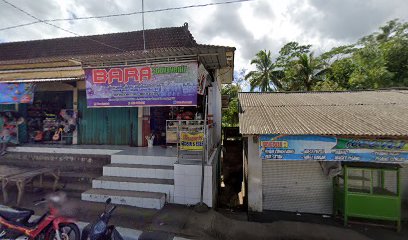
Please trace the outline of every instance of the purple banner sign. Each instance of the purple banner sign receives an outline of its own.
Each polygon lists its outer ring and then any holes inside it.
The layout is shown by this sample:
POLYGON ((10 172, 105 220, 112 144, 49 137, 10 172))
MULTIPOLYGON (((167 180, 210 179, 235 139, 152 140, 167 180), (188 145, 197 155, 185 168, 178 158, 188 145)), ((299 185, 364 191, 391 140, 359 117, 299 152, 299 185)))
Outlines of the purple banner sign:
POLYGON ((149 106, 193 106, 197 105, 198 63, 181 63, 179 64, 153 65, 149 66, 136 66, 94 69, 85 69, 86 79, 87 107, 116 107, 149 106))

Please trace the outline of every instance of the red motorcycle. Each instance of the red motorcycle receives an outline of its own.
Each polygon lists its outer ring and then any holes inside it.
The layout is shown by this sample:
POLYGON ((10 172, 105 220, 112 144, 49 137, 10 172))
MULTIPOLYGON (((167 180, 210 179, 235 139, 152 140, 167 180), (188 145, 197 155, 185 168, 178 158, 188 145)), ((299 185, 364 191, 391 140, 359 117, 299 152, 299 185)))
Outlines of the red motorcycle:
POLYGON ((78 227, 75 223, 75 220, 69 217, 63 215, 61 210, 64 206, 67 197, 62 193, 58 193, 47 196, 47 198, 36 202, 36 205, 46 202, 49 206, 49 210, 43 215, 37 219, 29 222, 30 217, 34 214, 33 210, 15 207, 9 207, 0 205, 0 239, 13 239, 20 240, 27 239, 50 240, 80 240, 80 232, 78 227))

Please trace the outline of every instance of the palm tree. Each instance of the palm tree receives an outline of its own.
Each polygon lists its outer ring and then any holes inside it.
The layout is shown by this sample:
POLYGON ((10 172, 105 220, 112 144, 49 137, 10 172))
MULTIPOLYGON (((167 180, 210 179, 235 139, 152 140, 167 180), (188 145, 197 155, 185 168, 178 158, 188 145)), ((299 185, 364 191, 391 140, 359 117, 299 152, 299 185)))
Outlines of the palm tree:
POLYGON ((324 80, 323 78, 324 74, 327 70, 324 62, 319 59, 314 57, 312 53, 307 54, 301 54, 295 62, 294 67, 294 74, 293 78, 296 78, 306 91, 311 91, 313 86, 318 82, 324 80))
POLYGON ((266 52, 266 50, 262 50, 257 53, 255 58, 251 60, 251 65, 255 63, 256 70, 250 72, 245 76, 245 80, 249 80, 250 84, 250 91, 254 91, 257 88, 262 92, 277 90, 282 90, 282 85, 280 81, 281 71, 275 69, 275 65, 272 61, 270 51, 266 52))

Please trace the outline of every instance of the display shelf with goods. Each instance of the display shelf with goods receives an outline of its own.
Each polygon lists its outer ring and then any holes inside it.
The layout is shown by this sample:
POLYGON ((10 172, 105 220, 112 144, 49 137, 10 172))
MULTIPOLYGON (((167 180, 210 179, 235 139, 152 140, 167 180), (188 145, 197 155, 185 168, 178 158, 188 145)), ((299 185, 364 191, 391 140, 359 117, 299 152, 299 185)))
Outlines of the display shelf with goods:
POLYGON ((167 120, 166 123, 167 128, 166 129, 166 142, 172 144, 173 144, 178 142, 179 136, 178 136, 180 132, 203 132, 204 130, 204 120, 167 120))
POLYGON ((61 109, 50 107, 45 104, 41 104, 41 108, 39 105, 28 108, 27 117, 28 130, 29 138, 29 142, 35 143, 54 144, 56 143, 61 144, 72 144, 73 133, 76 128, 76 112, 71 109, 61 109))

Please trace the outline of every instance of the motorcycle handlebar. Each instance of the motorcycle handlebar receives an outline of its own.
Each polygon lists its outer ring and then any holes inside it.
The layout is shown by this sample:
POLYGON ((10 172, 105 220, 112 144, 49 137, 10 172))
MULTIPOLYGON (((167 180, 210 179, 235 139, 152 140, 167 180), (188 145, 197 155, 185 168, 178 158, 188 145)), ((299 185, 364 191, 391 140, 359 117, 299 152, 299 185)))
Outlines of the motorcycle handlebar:
POLYGON ((46 200, 47 199, 44 198, 40 199, 33 201, 33 204, 36 206, 46 202, 46 200))
POLYGON ((112 214, 112 213, 116 208, 116 206, 112 206, 112 208, 107 212, 109 216, 110 215, 112 214))

